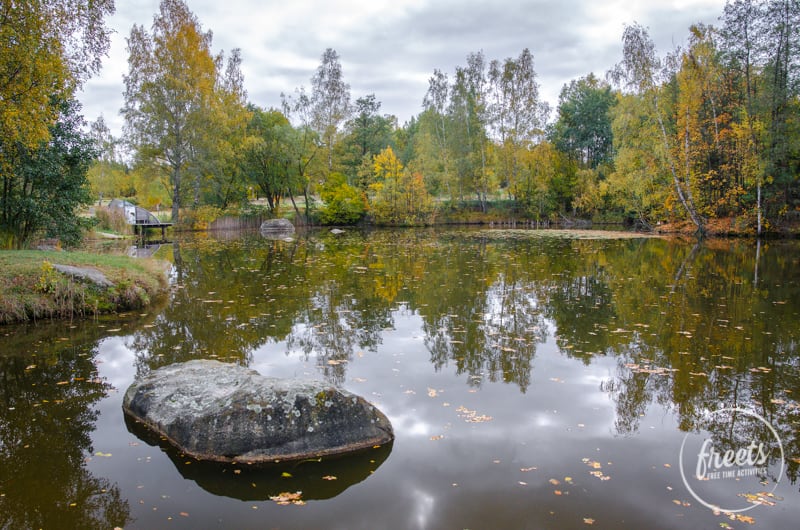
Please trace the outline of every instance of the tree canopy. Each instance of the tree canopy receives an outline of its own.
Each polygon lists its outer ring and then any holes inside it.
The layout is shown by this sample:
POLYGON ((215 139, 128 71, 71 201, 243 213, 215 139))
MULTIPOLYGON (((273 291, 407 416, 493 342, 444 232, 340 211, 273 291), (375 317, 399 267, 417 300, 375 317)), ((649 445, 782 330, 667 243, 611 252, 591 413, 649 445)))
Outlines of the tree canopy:
MULTIPOLYGON (((0 173, 3 177, 0 192, 0 247, 25 245, 41 228, 56 229, 61 221, 67 233, 76 222, 74 208, 82 202, 83 177, 79 173, 86 170, 84 156, 92 151, 78 146, 83 140, 77 128, 77 106, 71 101, 76 90, 93 74, 99 71, 101 58, 106 54, 109 44, 109 31, 103 19, 114 12, 114 0, 3 0, 0 4, 0 173), (64 192, 61 198, 51 195, 55 189, 64 192)), ((73 240, 73 235, 64 234, 66 240, 73 240)))
MULTIPOLYGON (((243 56, 237 48, 225 55, 212 49, 212 36, 183 0, 162 0, 150 29, 135 24, 128 39, 128 71, 125 77, 125 137, 129 158, 119 157, 119 142, 97 121, 92 132, 103 154, 89 172, 94 193, 127 194, 145 204, 170 204, 174 220, 207 206, 216 211, 261 208, 266 216, 293 215, 297 222, 431 224, 440 213, 449 220, 525 219, 542 223, 589 220, 631 223, 643 228, 671 222, 692 224, 700 235, 719 218, 758 234, 785 224, 800 224, 800 6, 793 0, 732 0, 726 4, 718 27, 698 23, 688 28, 684 41, 670 50, 657 50, 647 28, 633 21, 621 32, 620 62, 603 76, 592 72, 565 84, 553 110, 542 98, 533 50, 523 49, 515 57, 491 58, 480 51, 468 54, 461 65, 440 65, 431 73, 420 113, 401 126, 393 115, 384 113, 377 93, 351 94, 342 58, 333 47, 322 51, 317 69, 309 69, 309 84, 284 97, 281 111, 250 102, 244 89, 243 56)), ((16 25, 0 24, 0 31, 21 46, 0 46, 0 74, 8 79, 3 89, 42 83, 67 93, 96 70, 108 38, 98 21, 113 8, 111 2, 93 2, 88 12, 80 1, 30 3, 43 16, 30 18, 12 9, 16 25), (58 42, 51 50, 17 69, 26 49, 37 51, 36 42, 58 42), (82 14, 59 27, 56 23, 73 10, 82 14), (12 36, 17 27, 28 28, 24 35, 12 36)), ((51 105, 37 115, 41 121, 28 119, 42 93, 32 89, 18 107, 0 108, 1 162, 11 168, 25 149, 34 149, 48 138, 57 113, 51 105)))

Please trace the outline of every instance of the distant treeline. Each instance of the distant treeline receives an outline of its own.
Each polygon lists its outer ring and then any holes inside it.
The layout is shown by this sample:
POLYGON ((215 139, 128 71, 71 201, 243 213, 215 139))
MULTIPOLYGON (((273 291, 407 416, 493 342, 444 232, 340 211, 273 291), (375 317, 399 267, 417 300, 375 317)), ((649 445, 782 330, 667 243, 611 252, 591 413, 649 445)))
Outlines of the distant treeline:
MULTIPOLYGON (((688 221, 702 234, 715 219, 734 218, 740 228, 757 234, 800 219, 800 4, 795 0, 738 0, 727 3, 718 26, 692 25, 683 45, 659 54, 645 28, 633 22, 621 34, 621 61, 604 75, 591 73, 564 86, 555 110, 541 99, 532 51, 524 48, 517 57, 490 60, 478 51, 451 72, 433 71, 426 94, 420 94, 424 110, 401 126, 394 116, 381 113, 381 103, 373 93, 352 99, 336 50, 326 49, 309 85, 282 96, 282 109, 262 109, 245 94, 240 49, 226 56, 212 52, 212 38, 183 0, 163 0, 150 29, 135 24, 128 38, 129 66, 125 81, 125 137, 114 138, 101 118, 92 124, 91 135, 98 156, 88 175, 94 195, 129 197, 145 207, 171 207, 173 219, 191 221, 244 210, 252 214, 254 199, 261 199, 266 215, 293 215, 298 222, 345 224, 365 222, 396 225, 429 224, 458 217, 459 208, 492 217, 490 205, 536 223, 567 219, 636 223, 645 228, 664 222, 688 221)), ((31 172, 4 137, 0 152, 9 184, 3 187, 1 233, 13 232, 13 202, 27 189, 22 183, 31 172)), ((98 65, 86 60, 71 78, 84 80, 98 65)), ((30 150, 49 136, 38 128, 23 146, 30 150)), ((48 127, 53 130, 60 112, 52 111, 48 127)), ((93 38, 97 54, 104 40, 93 38)))

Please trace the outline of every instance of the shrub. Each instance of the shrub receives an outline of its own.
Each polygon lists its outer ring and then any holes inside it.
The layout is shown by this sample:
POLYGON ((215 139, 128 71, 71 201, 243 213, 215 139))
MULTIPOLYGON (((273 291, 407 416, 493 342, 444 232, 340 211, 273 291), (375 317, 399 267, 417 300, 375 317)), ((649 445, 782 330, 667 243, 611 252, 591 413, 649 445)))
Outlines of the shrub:
POLYGON ((209 226, 217 219, 225 215, 224 211, 216 206, 205 205, 189 210, 183 211, 180 220, 180 228, 191 230, 208 230, 209 226))
POLYGON ((319 219, 322 224, 331 225, 350 225, 358 223, 364 216, 366 211, 366 207, 365 200, 362 193, 357 189, 345 183, 342 183, 331 189, 321 192, 321 197, 326 205, 320 210, 319 219))
POLYGON ((132 234, 132 227, 126 221, 124 213, 118 209, 112 209, 105 207, 98 207, 95 211, 95 215, 97 219, 99 229, 106 230, 119 234, 132 234))

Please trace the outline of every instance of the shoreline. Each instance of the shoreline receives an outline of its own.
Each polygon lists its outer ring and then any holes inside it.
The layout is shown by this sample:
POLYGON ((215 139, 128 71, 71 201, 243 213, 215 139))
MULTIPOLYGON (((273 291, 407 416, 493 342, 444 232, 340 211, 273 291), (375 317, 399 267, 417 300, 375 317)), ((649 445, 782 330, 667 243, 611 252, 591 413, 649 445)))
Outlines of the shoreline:
POLYGON ((146 308, 168 290, 167 275, 162 261, 80 252, 40 250, 2 250, 0 254, 0 326, 42 320, 69 320, 146 308))

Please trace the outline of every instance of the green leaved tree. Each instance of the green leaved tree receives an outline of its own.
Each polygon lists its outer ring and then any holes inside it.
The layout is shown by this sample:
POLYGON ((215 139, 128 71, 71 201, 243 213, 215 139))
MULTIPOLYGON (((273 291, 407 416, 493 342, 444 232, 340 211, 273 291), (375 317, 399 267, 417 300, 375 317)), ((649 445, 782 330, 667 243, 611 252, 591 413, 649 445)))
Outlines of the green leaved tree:
POLYGON ((18 148, 18 159, 6 177, 11 185, 5 189, 2 204, 3 215, 1 222, 7 239, 3 247, 24 247, 37 236, 57 238, 67 246, 74 246, 79 243, 88 222, 77 215, 77 209, 92 202, 87 172, 97 153, 94 142, 89 136, 82 132, 83 118, 78 113, 81 106, 74 100, 52 102, 58 113, 57 121, 49 129, 49 140, 43 141, 35 148, 18 148))
POLYGON ((161 167, 169 173, 172 190, 172 220, 178 222, 180 209, 187 191, 186 178, 194 180, 195 202, 199 199, 201 168, 198 156, 209 142, 205 135, 213 133, 210 121, 217 80, 217 61, 211 52, 212 34, 203 31, 197 18, 183 0, 162 0, 159 14, 155 16, 151 33, 142 26, 135 24, 128 39, 128 73, 125 77, 125 103, 122 112, 126 122, 126 134, 140 162, 161 167))

